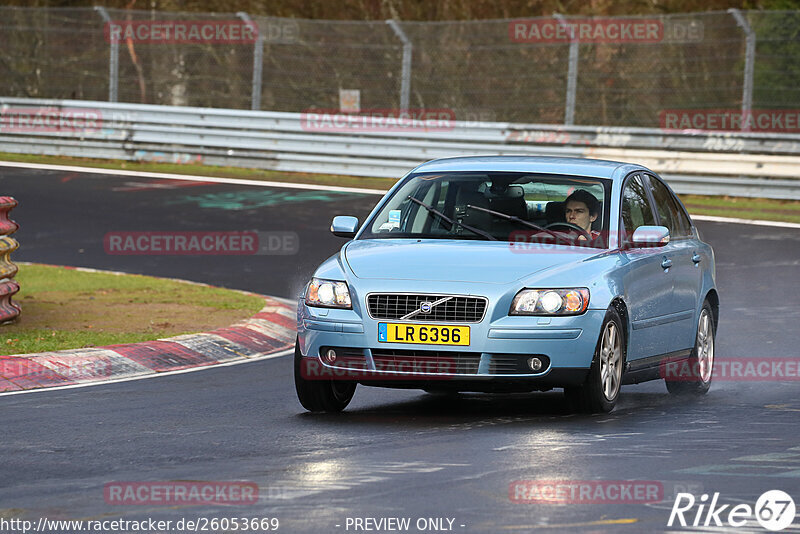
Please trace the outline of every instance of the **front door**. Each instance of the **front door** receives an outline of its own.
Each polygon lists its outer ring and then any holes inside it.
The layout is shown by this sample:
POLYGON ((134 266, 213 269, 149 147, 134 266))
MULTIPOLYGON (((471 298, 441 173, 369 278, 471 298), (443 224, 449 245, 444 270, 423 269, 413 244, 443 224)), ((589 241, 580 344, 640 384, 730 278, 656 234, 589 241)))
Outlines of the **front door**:
POLYGON ((656 225, 656 219, 651 200, 646 189, 646 180, 640 173, 634 173, 626 179, 622 192, 621 213, 623 233, 621 240, 622 251, 620 255, 625 271, 623 275, 624 297, 628 308, 630 319, 629 337, 627 359, 631 361, 667 353, 673 345, 668 327, 664 327, 675 310, 673 299, 673 273, 667 262, 666 247, 631 248, 625 244, 631 241, 633 233, 638 227, 656 225))

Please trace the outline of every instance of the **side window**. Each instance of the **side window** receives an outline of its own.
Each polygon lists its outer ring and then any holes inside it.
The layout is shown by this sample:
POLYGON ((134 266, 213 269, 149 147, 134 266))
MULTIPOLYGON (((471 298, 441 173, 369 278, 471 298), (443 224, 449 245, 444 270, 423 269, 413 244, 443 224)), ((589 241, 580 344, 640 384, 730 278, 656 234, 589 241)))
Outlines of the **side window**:
POLYGON ((652 193, 655 200, 661 223, 669 229, 671 237, 685 237, 691 235, 691 225, 676 200, 664 184, 659 180, 649 175, 649 181, 652 193))
POLYGON ((676 211, 678 215, 678 220, 680 221, 683 231, 682 235, 689 237, 693 236, 692 228, 692 224, 678 200, 673 196, 671 198, 672 203, 675 205, 676 211))
POLYGON ((655 225, 655 220, 651 206, 640 175, 634 175, 628 179, 622 193, 622 202, 621 213, 623 224, 623 242, 629 240, 636 228, 647 225, 655 225))

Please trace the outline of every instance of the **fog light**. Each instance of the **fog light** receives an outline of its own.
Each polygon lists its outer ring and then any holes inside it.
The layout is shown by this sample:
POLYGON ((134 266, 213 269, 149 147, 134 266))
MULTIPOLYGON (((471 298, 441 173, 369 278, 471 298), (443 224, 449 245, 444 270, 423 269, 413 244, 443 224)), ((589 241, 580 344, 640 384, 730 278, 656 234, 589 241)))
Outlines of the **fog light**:
POLYGON ((324 362, 328 364, 332 364, 336 362, 337 357, 336 353, 334 349, 328 349, 325 353, 323 358, 324 362))
POLYGON ((539 358, 535 357, 533 357, 528 360, 528 364, 531 370, 535 371, 539 371, 542 367, 542 362, 539 358))

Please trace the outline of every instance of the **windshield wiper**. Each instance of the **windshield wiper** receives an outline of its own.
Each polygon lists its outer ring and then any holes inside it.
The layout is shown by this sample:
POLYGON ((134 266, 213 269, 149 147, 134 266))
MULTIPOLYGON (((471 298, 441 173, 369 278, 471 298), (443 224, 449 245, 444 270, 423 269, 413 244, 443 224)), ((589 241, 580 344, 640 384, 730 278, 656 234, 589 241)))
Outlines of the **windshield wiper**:
POLYGON ((482 236, 490 240, 496 240, 498 239, 488 233, 465 224, 461 222, 448 217, 431 206, 410 195, 409 194, 408 199, 427 209, 431 213, 439 217, 452 225, 456 225, 482 236))
MULTIPOLYGON (((564 239, 565 237, 526 220, 517 217, 493 210, 477 206, 467 204, 465 208, 477 210, 491 214, 507 220, 509 220, 520 223, 531 228, 547 233, 557 239, 564 239)), ((571 239, 567 238, 571 245, 573 241, 571 239)))

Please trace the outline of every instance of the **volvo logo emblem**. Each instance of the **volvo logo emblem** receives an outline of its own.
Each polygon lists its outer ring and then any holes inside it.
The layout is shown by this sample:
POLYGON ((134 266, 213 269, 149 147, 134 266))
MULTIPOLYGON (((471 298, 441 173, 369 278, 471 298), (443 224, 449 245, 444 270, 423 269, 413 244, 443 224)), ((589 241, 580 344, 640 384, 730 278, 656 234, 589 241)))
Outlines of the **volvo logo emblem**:
POLYGON ((419 306, 415 309, 409 313, 399 318, 403 320, 412 318, 421 314, 429 314, 432 312, 433 308, 441 304, 450 300, 455 297, 450 296, 446 296, 432 302, 430 301, 423 301, 419 302, 419 306))

